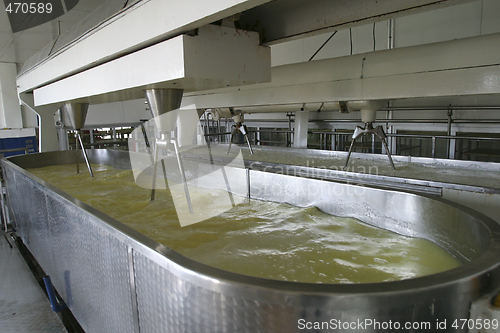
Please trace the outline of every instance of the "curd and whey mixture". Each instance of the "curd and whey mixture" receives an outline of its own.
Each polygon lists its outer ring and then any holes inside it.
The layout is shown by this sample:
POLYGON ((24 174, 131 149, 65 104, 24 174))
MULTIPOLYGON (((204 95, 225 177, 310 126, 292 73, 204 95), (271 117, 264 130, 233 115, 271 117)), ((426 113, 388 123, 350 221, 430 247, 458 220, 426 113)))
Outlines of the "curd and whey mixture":
MULTIPOLYGON (((247 201, 220 215, 205 221, 184 227, 180 227, 169 190, 157 190, 155 202, 150 201, 151 191, 136 186, 131 170, 118 170, 106 165, 93 165, 95 177, 91 178, 87 171, 76 174, 76 165, 57 165, 27 170, 58 188, 185 256, 208 265, 233 272, 260 277, 281 280, 317 283, 369 283, 407 279, 442 272, 459 266, 460 262, 450 254, 430 241, 407 237, 368 225, 356 219, 331 216, 313 207, 301 208, 283 204, 253 200, 247 201)), ((211 191, 189 187, 193 202, 203 205, 208 211, 216 198, 211 191)))

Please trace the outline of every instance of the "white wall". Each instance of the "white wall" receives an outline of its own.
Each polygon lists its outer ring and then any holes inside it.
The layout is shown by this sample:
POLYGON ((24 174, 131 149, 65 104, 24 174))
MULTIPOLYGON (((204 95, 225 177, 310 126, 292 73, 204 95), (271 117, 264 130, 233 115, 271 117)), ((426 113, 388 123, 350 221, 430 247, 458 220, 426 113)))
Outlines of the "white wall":
POLYGON ((16 88, 15 79, 17 72, 15 63, 0 63, 0 128, 22 128, 23 126, 20 106, 16 88))

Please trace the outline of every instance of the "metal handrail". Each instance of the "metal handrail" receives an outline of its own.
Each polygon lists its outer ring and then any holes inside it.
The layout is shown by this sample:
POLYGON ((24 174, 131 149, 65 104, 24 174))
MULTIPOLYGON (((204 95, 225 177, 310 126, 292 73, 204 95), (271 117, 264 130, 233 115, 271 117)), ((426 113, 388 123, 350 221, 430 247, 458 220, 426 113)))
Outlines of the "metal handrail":
POLYGON ((13 152, 18 152, 23 151, 26 153, 24 154, 29 154, 29 147, 22 147, 24 148, 20 148, 4 149, 0 149, 0 154, 8 153, 13 152))
MULTIPOLYGON (((431 155, 434 159, 436 154, 436 142, 438 139, 451 141, 458 140, 472 140, 479 141, 500 142, 500 138, 488 137, 481 136, 447 135, 417 134, 406 134, 388 133, 387 136, 391 138, 404 138, 427 139, 432 139, 431 155)), ((328 130, 308 130, 309 134, 320 134, 320 142, 317 144, 311 144, 322 149, 327 149, 326 145, 328 141, 327 136, 330 135, 338 136, 342 135, 347 136, 352 136, 353 131, 351 130, 346 131, 328 130)), ((439 119, 437 120, 408 119, 402 120, 386 119, 377 122, 387 123, 406 122, 424 123, 433 122, 448 123, 448 120, 439 119)), ((293 134, 295 130, 287 130, 285 129, 275 130, 263 129, 249 131, 249 133, 278 133, 293 134)), ((288 145, 288 134, 286 139, 282 141, 254 139, 254 143, 264 143, 288 145)), ((453 123, 471 123, 478 122, 477 120, 453 120, 453 123)), ((228 132, 224 132, 222 133, 213 133, 205 134, 205 136, 221 136, 231 134, 228 132)), ((480 121, 482 123, 500 123, 500 120, 485 119, 480 121)), ((359 120, 342 120, 342 122, 359 122, 359 120)), ((448 143, 448 156, 450 156, 451 145, 448 143)), ((375 147, 372 143, 372 152, 375 153, 375 147)), ((330 120, 335 123, 338 120, 330 120)), ((333 140, 337 143, 337 138, 333 140)))

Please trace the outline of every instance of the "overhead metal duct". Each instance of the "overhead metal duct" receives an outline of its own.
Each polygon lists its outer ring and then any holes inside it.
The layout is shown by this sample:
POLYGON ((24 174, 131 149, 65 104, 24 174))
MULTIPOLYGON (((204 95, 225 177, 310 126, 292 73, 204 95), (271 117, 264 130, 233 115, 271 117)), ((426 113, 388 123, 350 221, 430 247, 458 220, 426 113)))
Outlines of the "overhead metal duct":
POLYGON ((270 1, 271 0, 214 0, 210 1, 188 0, 181 1, 163 0, 149 0, 147 1, 134 1, 134 4, 116 12, 115 1, 110 5, 104 5, 104 9, 98 8, 99 13, 93 13, 76 26, 77 31, 70 31, 64 34, 34 56, 23 69, 17 80, 18 92, 23 93, 29 92, 39 87, 119 58, 163 41, 168 40, 216 21, 270 1), (101 21, 103 12, 108 12, 111 16, 101 21), (88 26, 89 22, 94 22, 96 26, 88 26), (62 41, 66 41, 66 45, 61 45, 62 41))
POLYGON ((203 92, 192 92, 184 96, 184 104, 195 104, 200 108, 233 107, 244 110, 251 107, 251 112, 283 110, 287 110, 286 105, 316 104, 346 101, 384 100, 441 96, 456 96, 494 94, 500 94, 500 61, 497 56, 500 52, 500 33, 451 41, 373 52, 350 56, 272 67, 272 82, 237 88, 226 88, 203 92))

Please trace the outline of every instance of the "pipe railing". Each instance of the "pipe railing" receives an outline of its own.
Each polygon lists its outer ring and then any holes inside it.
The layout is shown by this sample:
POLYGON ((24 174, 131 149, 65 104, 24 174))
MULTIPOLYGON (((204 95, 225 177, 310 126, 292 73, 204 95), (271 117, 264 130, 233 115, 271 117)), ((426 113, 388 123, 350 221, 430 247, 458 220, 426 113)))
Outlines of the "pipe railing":
POLYGON ((13 152, 20 152, 24 151, 26 153, 24 154, 29 154, 29 147, 24 147, 20 148, 4 149, 0 149, 0 154, 3 154, 13 152))
MULTIPOLYGON (((431 157, 435 159, 436 155, 437 140, 448 140, 447 149, 447 158, 455 155, 450 152, 452 145, 449 143, 455 140, 467 140, 491 142, 500 142, 500 138, 481 136, 436 135, 426 134, 400 134, 388 133, 387 136, 391 139, 403 138, 418 139, 431 139, 431 157)), ((308 145, 324 150, 339 150, 343 151, 343 143, 349 143, 348 138, 352 136, 352 131, 309 130, 307 134, 314 134, 319 135, 319 142, 315 143, 309 141, 308 145), (328 144, 330 142, 330 148, 328 144)), ((272 140, 258 139, 255 134, 252 140, 255 145, 268 144, 272 144, 289 146, 292 140, 287 137, 286 140, 272 140)), ((260 129, 248 131, 251 133, 279 133, 289 135, 293 137, 294 130, 282 130, 260 129)), ((371 139, 370 146, 361 146, 361 148, 368 149, 374 154, 376 150, 375 140, 371 139)), ((215 133, 205 134, 206 137, 215 136, 230 135, 230 132, 215 133)), ((422 146, 412 146, 407 148, 398 147, 400 151, 421 147, 422 146)), ((448 121, 441 121, 445 123, 448 121)), ((396 141, 396 147, 398 146, 396 141)))

